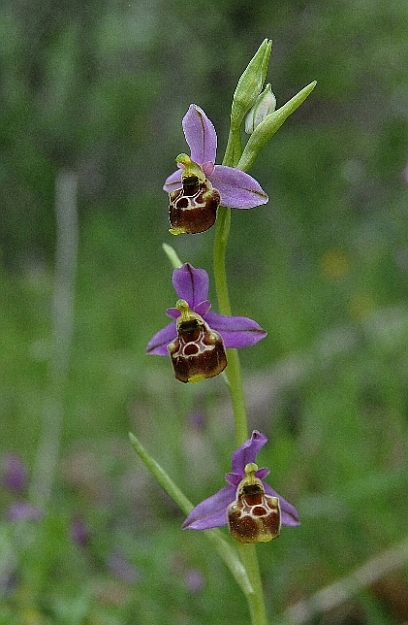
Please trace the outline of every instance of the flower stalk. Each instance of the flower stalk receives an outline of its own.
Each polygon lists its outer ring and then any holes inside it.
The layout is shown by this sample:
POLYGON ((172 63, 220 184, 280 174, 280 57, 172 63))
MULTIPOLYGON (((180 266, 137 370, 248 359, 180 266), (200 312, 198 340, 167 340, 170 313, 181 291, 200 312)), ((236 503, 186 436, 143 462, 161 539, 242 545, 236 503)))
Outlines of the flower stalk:
POLYGON ((260 572, 257 554, 255 545, 238 544, 238 549, 240 557, 249 579, 254 588, 254 592, 248 595, 247 596, 249 611, 250 611, 251 621, 253 625, 268 625, 268 621, 260 572))
MULTIPOLYGON (((214 264, 214 276, 219 309, 222 314, 231 314, 231 310, 226 269, 226 253, 231 221, 231 208, 219 207, 214 242, 213 260, 214 264)), ((242 444, 248 437, 248 420, 239 354, 235 348, 227 351, 228 359, 228 366, 225 372, 227 378, 233 411, 235 427, 235 434, 237 445, 242 444)), ((250 583, 253 592, 246 594, 252 625, 268 625, 268 621, 261 577, 255 545, 238 544, 239 554, 250 583)))
MULTIPOLYGON (((228 287, 226 268, 226 253, 231 221, 231 209, 224 207, 219 207, 214 242, 214 255, 213 259, 214 275, 218 304, 221 314, 227 315, 231 315, 231 308, 228 287)), ((248 437, 248 422, 239 355, 236 349, 227 349, 228 366, 225 372, 228 384, 233 410, 235 425, 236 445, 242 444, 248 437)))
MULTIPOLYGON (((224 207, 219 207, 214 242, 213 258, 214 274, 218 303, 221 314, 231 315, 231 307, 229 295, 226 265, 226 253, 231 223, 231 209, 224 207)), ((228 350, 229 367, 227 367, 226 374, 233 411, 235 427, 235 437, 238 445, 242 444, 248 437, 248 420, 242 376, 240 360, 237 350, 228 350)), ((249 545, 239 544, 239 550, 242 562, 253 589, 252 593, 246 595, 248 603, 252 625, 268 625, 265 601, 257 554, 255 545, 249 545)), ((250 107, 247 108, 238 125, 231 124, 229 137, 223 164, 232 167, 236 166, 242 154, 240 131, 240 124, 245 114, 250 107)), ((269 55, 267 61, 268 65, 272 42, 268 46, 269 55)), ((262 83, 257 95, 262 91, 262 83)), ((265 71, 263 79, 267 76, 265 71)))
MULTIPOLYGON (((270 113, 254 130, 242 153, 240 133, 235 124, 231 123, 230 132, 226 151, 223 162, 225 166, 236 167, 245 171, 251 167, 262 148, 283 123, 288 116, 306 99, 313 89, 316 82, 309 85, 283 107, 277 111, 270 113)), ((213 256, 215 284, 219 307, 221 313, 231 315, 231 311, 226 268, 226 252, 231 223, 231 210, 221 206, 218 211, 213 256)), ((228 360, 229 364, 226 373, 233 410, 237 445, 243 443, 248 437, 248 421, 239 356, 237 350, 228 350, 228 360)), ((255 545, 239 544, 240 556, 254 591, 247 597, 253 625, 268 625, 264 596, 257 555, 255 545)), ((258 74, 260 87, 256 96, 261 92, 266 73, 264 64, 258 74)), ((269 61, 271 45, 267 49, 264 41, 264 58, 267 57, 266 68, 269 61)))
POLYGON ((222 165, 216 165, 217 137, 214 126, 201 108, 192 103, 182 121, 183 132, 191 154, 182 153, 176 158, 177 168, 166 180, 163 189, 169 194, 169 216, 172 234, 200 234, 215 225, 213 268, 219 312, 213 312, 208 298, 209 278, 206 271, 181 262, 173 248, 164 243, 163 248, 174 268, 172 282, 178 298, 175 308, 168 308, 166 314, 173 320, 153 336, 147 347, 148 354, 170 357, 177 381, 192 383, 214 377, 225 371, 233 409, 237 447, 232 456, 232 471, 225 476, 227 485, 194 507, 161 467, 147 452, 133 434, 129 435, 135 451, 159 483, 187 515, 182 529, 204 530, 247 598, 252 625, 268 625, 265 601, 255 543, 271 541, 279 536, 281 525, 292 527, 300 525, 296 509, 263 480, 270 473, 267 468, 257 468, 256 455, 268 439, 255 429, 248 438, 248 419, 238 349, 253 345, 266 336, 266 331, 253 319, 232 316, 226 267, 226 256, 231 223, 231 209, 249 209, 268 203, 268 197, 258 182, 246 173, 264 146, 284 122, 310 94, 316 83, 311 83, 279 109, 275 110, 276 101, 269 84, 264 87, 271 51, 272 42, 265 39, 239 80, 232 102, 230 131, 226 151, 222 165), (246 115, 250 136, 243 150, 241 140, 241 126, 246 115), (216 529, 227 525, 237 544, 233 545, 216 529))

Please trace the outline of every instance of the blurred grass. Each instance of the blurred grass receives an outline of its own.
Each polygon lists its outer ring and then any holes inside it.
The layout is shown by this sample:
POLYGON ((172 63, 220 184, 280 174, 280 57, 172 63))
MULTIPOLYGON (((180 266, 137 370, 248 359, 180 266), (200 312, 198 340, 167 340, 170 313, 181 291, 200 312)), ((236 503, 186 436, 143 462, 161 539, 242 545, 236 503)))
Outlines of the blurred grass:
MULTIPOLYGON (((347 574, 406 536, 408 350, 407 261, 407 187, 402 174, 408 158, 407 79, 403 59, 407 57, 408 8, 405 2, 343 0, 337 3, 259 2, 251 7, 237 0, 208 3, 75 3, 66 6, 8 1, 0 9, 1 114, 0 333, 0 452, 17 452, 31 469, 39 440, 42 410, 49 393, 47 372, 51 349, 51 313, 55 248, 54 183, 60 168, 72 167, 79 175, 80 238, 73 346, 66 398, 61 460, 54 495, 41 523, 12 524, 3 517, 0 527, 0 624, 126 625, 132 623, 248 623, 246 607, 228 574, 197 532, 180 532, 182 516, 149 477, 127 443, 127 432, 132 429, 194 502, 220 489, 230 461, 232 424, 226 389, 218 379, 188 389, 174 381, 168 361, 143 354, 148 340, 166 322, 165 309, 174 304, 170 267, 160 248, 163 240, 175 246, 181 258, 211 271, 212 231, 199 237, 170 239, 162 184, 183 144, 180 121, 191 101, 202 105, 219 130, 220 151, 225 144, 230 97, 240 72, 265 35, 274 39, 270 77, 280 105, 314 78, 319 82, 310 99, 286 122, 252 170, 272 198, 267 208, 234 212, 228 259, 234 313, 254 316, 269 332, 267 339, 242 353, 251 426, 264 430, 271 440, 260 456, 260 464, 271 468, 270 483, 299 509, 303 525, 259 550, 270 614, 276 617, 292 604, 347 574), (87 546, 79 546, 70 539, 71 521, 76 514, 87 521, 91 537, 87 546)), ((314 618, 314 623, 402 623, 408 620, 407 567, 403 568, 344 603, 337 611, 314 618)), ((0 488, 0 507, 5 512, 13 497, 0 488)))

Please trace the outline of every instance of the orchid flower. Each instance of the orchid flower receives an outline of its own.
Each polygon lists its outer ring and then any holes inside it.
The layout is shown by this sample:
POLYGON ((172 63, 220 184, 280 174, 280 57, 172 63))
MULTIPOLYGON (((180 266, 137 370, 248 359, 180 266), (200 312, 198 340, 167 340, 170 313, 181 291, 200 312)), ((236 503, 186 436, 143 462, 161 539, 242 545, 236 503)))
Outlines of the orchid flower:
POLYGON ((191 104, 182 122, 185 138, 192 155, 180 154, 176 159, 178 169, 166 179, 163 189, 169 194, 169 215, 173 234, 187 233, 192 234, 203 232, 215 224, 217 209, 220 204, 229 208, 250 209, 268 202, 268 197, 256 180, 242 170, 222 165, 215 165, 217 145, 217 136, 214 126, 202 109, 195 104, 191 104))
POLYGON ((299 520, 297 510, 265 482, 264 478, 269 474, 269 470, 265 468, 259 469, 255 462, 257 454, 267 441, 267 437, 255 429, 250 439, 244 442, 232 455, 232 472, 225 476, 228 484, 212 496, 199 503, 190 513, 182 525, 183 529, 205 530, 224 526, 228 524, 233 537, 240 542, 246 543, 267 542, 279 536, 281 525, 292 527, 299 525, 299 520))
POLYGON ((174 270, 172 282, 179 299, 175 308, 169 308, 166 313, 174 321, 154 335, 147 347, 147 353, 164 356, 170 354, 176 378, 183 382, 194 382, 215 376, 222 372, 227 365, 226 349, 252 346, 266 336, 266 331, 254 321, 246 317, 226 316, 210 311, 211 304, 208 300, 209 280, 207 272, 203 269, 197 269, 187 263, 180 268, 174 270))

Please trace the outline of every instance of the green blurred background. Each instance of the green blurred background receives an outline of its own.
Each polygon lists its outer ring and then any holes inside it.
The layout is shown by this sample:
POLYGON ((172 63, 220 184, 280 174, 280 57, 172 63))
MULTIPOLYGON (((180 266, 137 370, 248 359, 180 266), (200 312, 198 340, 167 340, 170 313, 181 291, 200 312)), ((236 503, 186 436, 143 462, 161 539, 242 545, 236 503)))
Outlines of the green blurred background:
POLYGON ((183 516, 150 477, 129 446, 127 432, 132 429, 195 503, 222 487, 235 443, 227 391, 219 379, 188 388, 174 380, 168 360, 144 355, 147 340, 166 323, 165 308, 174 305, 171 268, 161 249, 162 241, 174 245, 182 260, 210 270, 214 229, 198 237, 173 237, 168 233, 167 200, 161 188, 166 176, 174 170, 174 156, 186 149, 180 123, 191 101, 200 105, 214 122, 219 138, 219 162, 226 144, 230 103, 239 76, 265 36, 274 40, 269 77, 279 107, 315 78, 319 85, 275 136, 251 171, 271 197, 267 207, 233 212, 228 264, 234 313, 252 316, 269 332, 267 339, 242 354, 251 427, 265 431, 270 441, 258 460, 271 468, 270 484, 298 507, 303 524, 295 530, 284 529, 278 541, 258 548, 269 612, 276 619, 290 607, 366 564, 368 572, 333 609, 302 617, 286 612, 292 623, 381 624, 408 623, 407 533, 408 309, 407 167, 408 157, 408 3, 404 0, 274 1, 219 0, 215 2, 87 0, 4 0, 0 7, 0 454, 16 454, 29 470, 28 486, 17 494, 0 487, 0 625, 248 624, 247 604, 201 533, 180 531, 183 516), (72 340, 59 350, 52 328, 56 247, 56 182, 69 172, 76 174, 79 233, 72 340), (6 513, 15 500, 41 502, 41 521, 10 522, 6 513), (58 452, 55 474, 41 456, 44 443, 58 452), (37 478, 45 474, 53 487, 51 496, 41 497, 37 478), (391 562, 385 573, 374 557, 386 554, 391 562), (71 354, 67 370, 58 360, 71 354))

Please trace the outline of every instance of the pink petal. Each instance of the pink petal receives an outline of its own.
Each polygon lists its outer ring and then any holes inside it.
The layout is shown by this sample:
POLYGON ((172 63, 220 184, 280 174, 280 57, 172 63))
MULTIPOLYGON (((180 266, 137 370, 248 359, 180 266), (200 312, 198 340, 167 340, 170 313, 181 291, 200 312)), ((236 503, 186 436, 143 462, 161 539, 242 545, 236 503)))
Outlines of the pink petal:
POLYGON ((215 162, 209 161, 202 164, 201 165, 203 171, 207 178, 209 178, 212 174, 214 170, 215 166, 214 163, 215 162))
POLYGON ((266 468, 262 468, 257 470, 255 474, 257 478, 261 479, 262 480, 268 475, 270 474, 270 470, 266 468))
POLYGON ((179 298, 187 301, 191 309, 195 310, 198 305, 207 299, 209 286, 209 280, 207 272, 203 269, 197 269, 188 263, 185 263, 181 268, 174 270, 172 279, 173 285, 179 298))
POLYGON ((166 315, 171 318, 173 319, 177 319, 180 315, 181 314, 179 310, 176 308, 170 308, 166 310, 166 315))
POLYGON ((231 208, 248 209, 267 203, 269 199, 267 195, 257 181, 246 173, 238 169, 220 165, 216 165, 213 173, 210 178, 211 184, 221 193, 221 205, 231 208))
POLYGON ((201 108, 196 105, 191 104, 187 112, 182 121, 182 125, 186 140, 190 148, 191 154, 191 159, 199 165, 209 162, 215 163, 217 144, 217 137, 215 129, 212 123, 201 108))
POLYGON ((226 316, 212 312, 208 312, 205 316, 205 320, 209 326, 221 334, 226 348, 241 348, 254 345, 262 339, 266 337, 267 333, 257 322, 249 318, 243 317, 226 316))
POLYGON ((167 178, 163 187, 163 190, 169 193, 177 189, 181 188, 182 185, 181 180, 181 173, 180 169, 179 169, 174 172, 167 178))
POLYGON ((167 345, 171 343, 177 336, 176 326, 175 322, 173 322, 167 326, 154 335, 149 342, 146 350, 147 354, 152 355, 158 355, 165 356, 169 355, 167 345))
POLYGON ((211 303, 207 300, 205 300, 199 304, 195 307, 195 312, 197 313, 203 317, 207 314, 211 307, 211 303))

